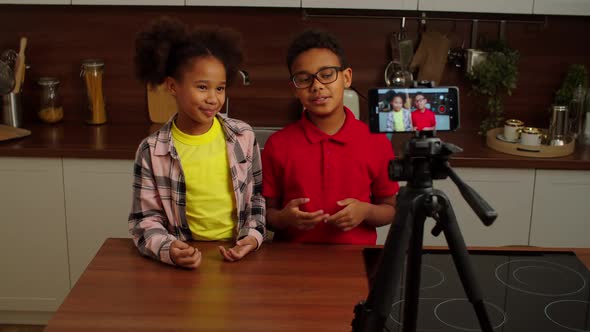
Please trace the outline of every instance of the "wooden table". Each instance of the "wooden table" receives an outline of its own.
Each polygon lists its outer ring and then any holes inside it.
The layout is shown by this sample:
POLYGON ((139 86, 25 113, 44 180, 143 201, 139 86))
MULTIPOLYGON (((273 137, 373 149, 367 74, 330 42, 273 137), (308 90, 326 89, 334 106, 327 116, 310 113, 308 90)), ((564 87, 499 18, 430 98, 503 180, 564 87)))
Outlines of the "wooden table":
MULTIPOLYGON (((223 262, 217 250, 218 243, 195 243, 203 252, 203 262, 198 270, 178 269, 140 256, 130 239, 108 239, 99 251, 46 328, 45 332, 68 331, 249 331, 350 331, 354 305, 366 297, 368 290, 362 256, 363 246, 268 244, 238 263, 223 262)), ((573 249, 586 266, 590 266, 590 249, 573 249)), ((532 249, 505 246, 506 250, 532 249)))

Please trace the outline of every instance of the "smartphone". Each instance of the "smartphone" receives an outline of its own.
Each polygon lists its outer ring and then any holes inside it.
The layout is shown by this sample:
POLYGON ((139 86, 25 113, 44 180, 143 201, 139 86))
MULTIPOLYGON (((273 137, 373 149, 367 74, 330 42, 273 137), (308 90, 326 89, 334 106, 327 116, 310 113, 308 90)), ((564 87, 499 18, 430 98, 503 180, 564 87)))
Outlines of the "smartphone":
POLYGON ((457 87, 428 87, 406 88, 394 88, 384 87, 370 89, 368 94, 369 110, 369 124, 371 132, 378 133, 411 132, 418 130, 455 131, 459 126, 459 91, 457 87))

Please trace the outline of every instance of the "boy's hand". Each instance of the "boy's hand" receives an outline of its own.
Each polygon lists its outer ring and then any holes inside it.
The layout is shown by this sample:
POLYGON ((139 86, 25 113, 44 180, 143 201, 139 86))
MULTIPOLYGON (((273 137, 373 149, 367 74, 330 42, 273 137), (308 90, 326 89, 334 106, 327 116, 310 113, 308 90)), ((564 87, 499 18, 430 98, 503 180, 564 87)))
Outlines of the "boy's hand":
POLYGON ((354 228, 359 225, 362 221, 366 219, 368 214, 371 207, 371 204, 364 202, 359 201, 356 199, 349 198, 336 202, 340 206, 344 206, 344 208, 331 216, 327 220, 327 222, 337 227, 343 231, 348 231, 354 228))
POLYGON ((299 209, 300 205, 308 203, 310 199, 308 198, 298 198, 290 201, 280 213, 280 217, 282 224, 288 227, 293 227, 299 230, 309 230, 314 228, 319 222, 327 220, 330 214, 324 214, 323 210, 318 210, 314 212, 304 212, 299 209))
POLYGON ((196 268, 200 265, 201 261, 201 252, 197 249, 180 240, 176 240, 171 243, 170 248, 170 257, 175 264, 182 267, 192 269, 196 268))
POLYGON ((252 236, 247 236, 237 241, 235 246, 233 248, 227 249, 225 247, 221 246, 218 247, 220 252, 226 261, 234 262, 239 260, 248 254, 248 253, 256 248, 258 244, 256 239, 252 236))

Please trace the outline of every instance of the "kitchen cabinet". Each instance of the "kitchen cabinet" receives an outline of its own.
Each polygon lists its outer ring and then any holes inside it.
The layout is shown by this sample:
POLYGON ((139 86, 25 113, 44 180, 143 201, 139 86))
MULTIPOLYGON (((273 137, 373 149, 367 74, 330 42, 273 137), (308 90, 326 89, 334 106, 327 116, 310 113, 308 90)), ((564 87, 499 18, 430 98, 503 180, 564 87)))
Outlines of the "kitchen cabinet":
POLYGON ((0 276, 0 323, 45 323, 51 313, 57 309, 67 294, 70 288, 68 268, 68 249, 66 233, 62 168, 62 159, 22 158, 1 157, 0 162, 0 200, 2 239, 0 243, 0 261, 2 265, 0 276))
POLYGON ((72 1, 73 0, 0 0, 0 4, 29 4, 50 5, 55 5, 53 4, 60 5, 70 5, 72 1))
POLYGON ((186 6, 225 6, 248 7, 290 7, 299 8, 301 5, 301 0, 250 0, 246 1, 226 0, 186 0, 186 6))
POLYGON ((163 6, 185 6, 185 0, 169 0, 165 1, 159 0, 71 0, 73 5, 140 5, 163 6))
POLYGON ((531 245, 557 247, 590 247, 590 211, 588 207, 590 192, 590 172, 586 171, 542 170, 537 170, 533 209, 532 212, 531 245))
MULTIPOLYGON (((459 12, 503 13, 520 14, 532 14, 534 0, 497 0, 493 1, 485 0, 471 0, 467 1, 461 0, 418 0, 418 10, 425 11, 459 12)), ((554 0, 556 2, 562 0, 554 0)))
MULTIPOLYGON (((535 170, 529 169, 497 169, 475 168, 457 168, 455 170, 461 178, 465 182, 479 193, 498 213, 498 219, 489 227, 484 225, 463 198, 455 184, 449 179, 434 181, 433 187, 443 191, 449 199, 453 207, 462 234, 467 245, 480 246, 529 245, 529 232, 531 220, 531 209, 535 176, 535 170)), ((425 224, 424 245, 446 245, 446 241, 442 233, 436 238, 429 233, 435 225, 434 220, 428 218, 425 224)), ((389 227, 385 226, 378 229, 378 243, 384 243, 389 227)))
POLYGON ((535 0, 534 5, 533 12, 534 14, 555 15, 590 15, 590 2, 586 0, 535 0))
POLYGON ((129 160, 72 159, 63 159, 63 166, 67 228, 71 286, 73 286, 107 237, 129 237, 127 221, 132 199, 133 161, 129 160))
POLYGON ((369 0, 365 1, 345 0, 302 0, 301 3, 302 8, 331 8, 354 9, 373 9, 396 10, 417 10, 418 6, 418 0, 369 0))

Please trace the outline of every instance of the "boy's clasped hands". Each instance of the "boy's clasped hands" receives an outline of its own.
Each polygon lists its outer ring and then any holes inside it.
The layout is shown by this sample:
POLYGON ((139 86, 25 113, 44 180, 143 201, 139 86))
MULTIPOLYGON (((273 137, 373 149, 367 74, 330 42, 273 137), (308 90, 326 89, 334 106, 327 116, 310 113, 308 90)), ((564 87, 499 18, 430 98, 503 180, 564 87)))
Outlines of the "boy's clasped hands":
MULTIPOLYGON (((199 267, 202 259, 202 252, 183 241, 175 240, 170 244, 170 257, 175 264, 182 267, 192 269, 199 267)), ((245 256, 251 251, 255 250, 257 246, 257 240, 252 236, 247 236, 237 241, 235 246, 231 248, 226 248, 222 246, 218 247, 221 254, 226 261, 234 262, 239 260, 245 256)))
POLYGON ((313 212, 306 212, 301 210, 300 206, 309 202, 310 198, 297 198, 290 201, 279 213, 279 219, 281 222, 280 228, 285 228, 292 227, 301 230, 312 230, 318 223, 322 222, 330 224, 343 231, 348 231, 354 228, 367 218, 370 208, 370 204, 352 198, 348 198, 337 202, 338 205, 344 207, 339 211, 331 216, 322 210, 318 210, 313 212))

